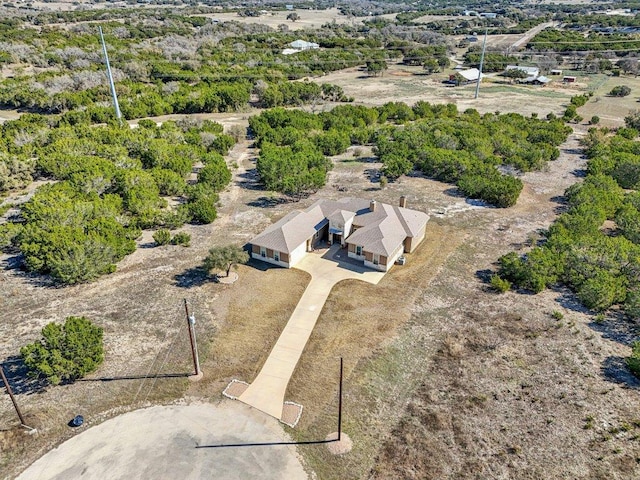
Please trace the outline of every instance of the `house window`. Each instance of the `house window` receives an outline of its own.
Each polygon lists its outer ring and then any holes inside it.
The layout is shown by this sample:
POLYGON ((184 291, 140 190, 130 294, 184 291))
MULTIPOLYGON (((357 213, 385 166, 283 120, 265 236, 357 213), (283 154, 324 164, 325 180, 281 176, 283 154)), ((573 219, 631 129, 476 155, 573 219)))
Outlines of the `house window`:
POLYGON ((266 248, 262 247, 260 247, 260 253, 261 257, 266 257, 266 248))
POLYGON ((356 246, 356 255, 361 256, 362 256, 362 246, 356 246))
POLYGON ((379 256, 378 254, 374 254, 373 257, 373 263, 374 265, 378 265, 379 263, 379 256))
POLYGON ((280 261, 280 255, 278 251, 274 251, 274 260, 276 261, 280 261))

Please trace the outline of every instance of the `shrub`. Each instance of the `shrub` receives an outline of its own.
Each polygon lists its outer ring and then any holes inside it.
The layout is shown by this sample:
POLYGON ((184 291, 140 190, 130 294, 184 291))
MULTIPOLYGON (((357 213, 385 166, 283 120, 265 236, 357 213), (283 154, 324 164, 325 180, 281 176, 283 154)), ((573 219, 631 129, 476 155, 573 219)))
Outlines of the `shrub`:
POLYGON ((632 345, 632 352, 631 356, 626 359, 627 365, 631 371, 636 377, 640 378, 640 341, 635 341, 632 345))
POLYGON ((610 96, 620 97, 624 97, 629 95, 631 92, 631 88, 625 85, 618 85, 620 86, 615 86, 609 93, 610 96))
POLYGON ((591 125, 595 125, 599 124, 600 120, 600 117, 596 115, 593 115, 590 120, 589 122, 591 125))
POLYGON ((170 242, 173 245, 181 245, 185 247, 189 247, 191 238, 190 234, 189 234, 185 232, 180 232, 176 234, 173 237, 170 242))
POLYGON ((64 325, 50 323, 42 329, 42 339, 21 348, 20 353, 32 375, 46 378, 54 385, 64 382, 72 382, 97 369, 104 359, 103 340, 103 329, 92 324, 90 320, 84 317, 72 317, 66 319, 64 325))
POLYGON ((502 278, 499 275, 495 274, 491 276, 490 283, 491 287, 496 291, 500 293, 504 293, 510 289, 512 285, 510 281, 502 278))
POLYGON ((153 234, 153 238, 157 245, 166 245, 170 243, 171 239, 171 234, 169 230, 167 229, 160 229, 153 234))
POLYGON ((564 314, 561 312, 557 310, 556 310, 552 312, 552 318, 559 321, 563 319, 564 318, 564 314))

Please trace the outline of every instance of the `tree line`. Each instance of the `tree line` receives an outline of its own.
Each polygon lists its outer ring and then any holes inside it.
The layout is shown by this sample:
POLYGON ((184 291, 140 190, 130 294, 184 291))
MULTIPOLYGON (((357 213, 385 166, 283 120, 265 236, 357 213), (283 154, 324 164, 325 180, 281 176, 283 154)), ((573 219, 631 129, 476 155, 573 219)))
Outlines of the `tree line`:
POLYGON ((523 255, 513 252, 499 259, 499 276, 519 288, 539 292, 550 286, 562 284, 572 289, 585 306, 597 312, 603 312, 618 305, 629 317, 640 319, 640 192, 640 144, 637 140, 638 130, 629 126, 638 126, 633 115, 627 118, 628 127, 620 128, 613 134, 604 129, 591 129, 583 142, 588 160, 586 177, 584 181, 569 188, 565 193, 568 208, 545 233, 542 243, 523 255))
POLYGON ((439 180, 456 184, 466 196, 483 200, 500 207, 514 206, 522 187, 522 181, 505 170, 511 168, 521 172, 541 169, 547 161, 556 159, 559 154, 558 146, 564 141, 571 130, 561 119, 544 120, 515 114, 480 114, 472 109, 460 114, 454 104, 432 105, 427 102, 418 102, 412 107, 400 102, 391 102, 379 107, 370 107, 346 105, 336 107, 332 111, 314 114, 296 110, 271 109, 249 119, 250 127, 261 150, 257 165, 258 172, 266 188, 288 194, 298 195, 323 187, 331 163, 324 157, 342 154, 352 145, 372 145, 383 164, 382 173, 392 181, 416 168, 439 180))

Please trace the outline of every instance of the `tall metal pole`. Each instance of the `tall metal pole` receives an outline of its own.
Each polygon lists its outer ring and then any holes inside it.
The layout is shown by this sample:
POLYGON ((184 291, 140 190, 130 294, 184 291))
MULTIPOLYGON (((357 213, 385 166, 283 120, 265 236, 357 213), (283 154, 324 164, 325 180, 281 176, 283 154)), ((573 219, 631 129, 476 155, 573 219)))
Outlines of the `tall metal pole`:
POLYGON ((478 77, 476 87, 474 99, 477 99, 479 95, 480 81, 481 81, 483 65, 486 47, 487 39, 488 29, 485 29, 485 33, 482 51, 481 54, 478 77))
POLYGON ((22 414, 18 406, 14 396, 10 385, 6 377, 4 372, 4 368, 2 364, 0 364, 0 374, 3 382, 13 404, 22 425, 26 427, 26 423, 22 414))
POLYGON ((195 327, 195 316, 189 313, 188 304, 186 299, 184 299, 184 305, 186 314, 190 340, 191 347, 195 373, 194 375, 197 376, 201 374, 198 355, 197 350, 197 346, 194 325, 195 327))
POLYGON ((109 61, 106 47, 101 26, 99 26, 99 31, 102 44, 105 61, 109 83, 115 111, 118 122, 122 123, 122 117, 118 102, 117 96, 114 83, 109 61))
POLYGON ((342 440, 341 439, 342 413, 342 395, 343 373, 343 359, 344 358, 340 357, 340 370, 339 393, 339 400, 338 423, 338 441, 342 440))

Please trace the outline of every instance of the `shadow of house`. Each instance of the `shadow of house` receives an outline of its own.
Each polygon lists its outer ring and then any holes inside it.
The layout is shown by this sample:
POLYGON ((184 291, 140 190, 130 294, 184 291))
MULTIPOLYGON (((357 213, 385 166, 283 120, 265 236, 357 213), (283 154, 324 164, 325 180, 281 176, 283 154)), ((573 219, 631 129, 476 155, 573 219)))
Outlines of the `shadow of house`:
POLYGON ((5 359, 0 366, 3 368, 8 381, 14 394, 18 395, 23 394, 28 395, 40 393, 44 392, 49 383, 46 379, 32 376, 29 372, 28 368, 20 356, 10 356, 5 359))

